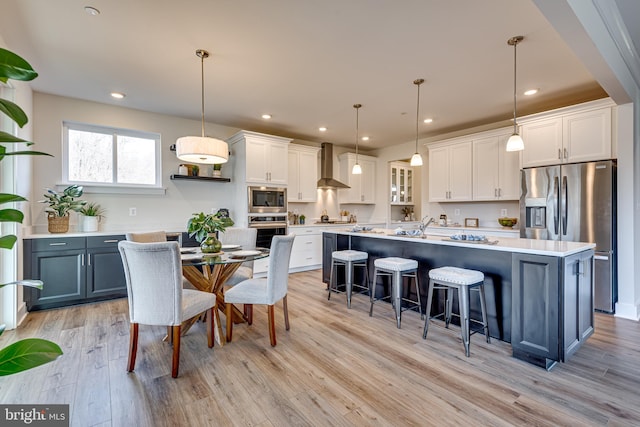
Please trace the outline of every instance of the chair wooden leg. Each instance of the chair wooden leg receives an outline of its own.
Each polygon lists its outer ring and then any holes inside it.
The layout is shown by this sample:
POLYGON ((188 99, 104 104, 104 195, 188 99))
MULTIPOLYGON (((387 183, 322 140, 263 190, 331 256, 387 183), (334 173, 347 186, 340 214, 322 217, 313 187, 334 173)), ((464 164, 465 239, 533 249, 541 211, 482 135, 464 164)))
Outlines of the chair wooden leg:
POLYGON ((167 335, 169 344, 173 345, 173 339, 171 326, 167 326, 167 335))
POLYGON ((208 312, 207 313, 206 318, 207 331, 208 347, 211 348, 213 347, 215 342, 214 331, 214 316, 213 311, 213 307, 206 311, 208 312))
POLYGON ((269 305, 268 308, 268 315, 269 333, 271 346, 276 346, 276 337, 275 324, 274 305, 269 305))
POLYGON ((226 326, 226 342, 231 342, 232 340, 232 330, 233 326, 232 311, 232 304, 230 303, 225 303, 226 326))
POLYGON ((130 338, 129 349, 128 364, 127 371, 130 372, 134 370, 136 358, 137 349, 138 333, 138 323, 131 323, 130 328, 130 338))
POLYGON ((179 368, 179 356, 180 350, 181 328, 181 324, 176 326, 172 326, 173 346, 172 372, 172 377, 177 379, 179 368))
POLYGON ((245 304, 244 306, 246 314, 247 321, 248 325, 252 325, 253 319, 253 305, 251 304, 245 304))
POLYGON ((285 322, 285 326, 287 331, 291 329, 290 328, 288 312, 287 295, 285 295, 283 299, 283 309, 285 322))

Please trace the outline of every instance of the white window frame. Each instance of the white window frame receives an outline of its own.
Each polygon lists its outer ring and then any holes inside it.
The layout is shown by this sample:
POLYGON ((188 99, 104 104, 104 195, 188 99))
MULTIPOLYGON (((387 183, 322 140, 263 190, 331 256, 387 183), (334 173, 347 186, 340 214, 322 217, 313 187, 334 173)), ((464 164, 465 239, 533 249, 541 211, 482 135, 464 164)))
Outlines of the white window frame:
POLYGON ((57 185, 57 189, 61 190, 72 184, 82 185, 85 193, 104 193, 127 194, 165 194, 166 190, 162 184, 162 152, 161 135, 157 133, 127 129, 69 121, 63 121, 62 172, 62 182, 57 185), (74 130, 107 134, 111 134, 114 139, 114 148, 112 153, 114 165, 116 165, 117 151, 117 145, 116 140, 117 136, 126 136, 155 140, 155 166, 156 174, 154 184, 135 184, 101 183, 77 181, 70 181, 69 176, 69 129, 74 130))

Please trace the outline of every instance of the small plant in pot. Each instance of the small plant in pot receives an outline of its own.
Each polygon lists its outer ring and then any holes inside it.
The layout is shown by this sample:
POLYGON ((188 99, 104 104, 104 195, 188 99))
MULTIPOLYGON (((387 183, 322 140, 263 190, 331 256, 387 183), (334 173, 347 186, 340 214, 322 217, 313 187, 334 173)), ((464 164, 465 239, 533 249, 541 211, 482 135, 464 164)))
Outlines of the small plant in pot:
POLYGON ((102 218, 104 217, 105 209, 98 204, 99 203, 91 202, 83 206, 79 211, 80 215, 79 220, 79 231, 86 232, 94 232, 98 230, 98 225, 102 218))
POLYGON ((83 186, 72 185, 64 189, 63 193, 59 193, 52 189, 48 189, 45 195, 45 200, 39 201, 50 205, 45 210, 48 215, 48 231, 52 233, 66 233, 69 229, 69 213, 72 211, 79 212, 87 201, 75 200, 83 195, 83 186))
POLYGON ((194 237, 200 244, 203 253, 216 253, 221 251, 221 243, 217 238, 217 231, 222 231, 235 224, 231 218, 222 216, 219 212, 215 214, 205 214, 201 212, 192 214, 194 215, 189 219, 187 226, 187 231, 190 237, 194 237))

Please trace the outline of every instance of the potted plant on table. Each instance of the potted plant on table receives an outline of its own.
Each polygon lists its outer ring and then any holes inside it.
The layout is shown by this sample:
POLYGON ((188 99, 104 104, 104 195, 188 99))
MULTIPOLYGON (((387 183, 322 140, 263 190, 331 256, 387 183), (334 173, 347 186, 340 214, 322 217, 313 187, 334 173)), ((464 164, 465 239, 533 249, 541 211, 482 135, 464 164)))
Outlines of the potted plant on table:
POLYGON ((215 253, 220 252, 222 244, 217 238, 217 231, 223 231, 234 224, 232 219, 223 215, 219 212, 215 214, 205 214, 201 212, 192 214, 194 215, 189 219, 187 226, 187 231, 190 237, 194 237, 200 244, 203 253, 215 253))
POLYGON ((83 206, 79 211, 79 231, 86 232, 94 232, 98 230, 98 225, 102 218, 104 217, 105 209, 101 207, 98 203, 92 202, 83 206))
POLYGON ((48 203, 49 207, 45 209, 48 215, 48 231, 52 233, 66 233, 69 229, 69 213, 72 211, 79 212, 87 201, 75 200, 83 195, 83 186, 71 185, 65 189, 61 194, 52 189, 48 189, 45 195, 45 200, 39 201, 42 203, 48 203))

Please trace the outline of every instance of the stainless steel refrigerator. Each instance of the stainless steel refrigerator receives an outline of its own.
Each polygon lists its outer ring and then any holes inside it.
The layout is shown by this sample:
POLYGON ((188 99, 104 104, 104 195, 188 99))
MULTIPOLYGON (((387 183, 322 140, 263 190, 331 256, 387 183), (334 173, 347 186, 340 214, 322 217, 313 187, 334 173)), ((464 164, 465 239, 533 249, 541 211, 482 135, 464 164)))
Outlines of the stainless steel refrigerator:
POLYGON ((596 310, 613 313, 617 297, 616 178, 616 164, 614 160, 522 169, 521 175, 521 191, 520 208, 521 238, 574 241, 595 243, 595 275, 594 306, 596 310))

